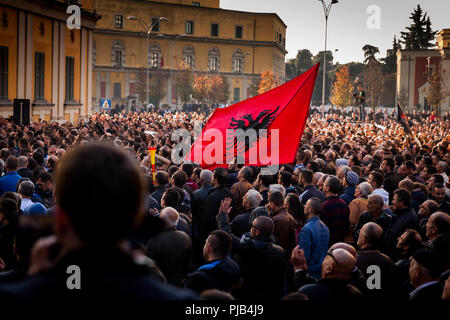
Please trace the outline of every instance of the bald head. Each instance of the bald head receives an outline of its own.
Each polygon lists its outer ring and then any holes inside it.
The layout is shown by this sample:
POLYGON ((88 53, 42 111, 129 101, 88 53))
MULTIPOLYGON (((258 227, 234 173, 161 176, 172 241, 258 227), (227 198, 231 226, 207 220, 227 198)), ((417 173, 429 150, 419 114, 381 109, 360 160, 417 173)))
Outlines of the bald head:
POLYGON ((383 233, 383 229, 377 224, 373 222, 369 222, 369 223, 364 224, 360 231, 360 232, 357 243, 360 248, 363 249, 370 247, 377 248, 382 237, 383 233))
POLYGON ((434 238, 440 234, 450 233, 450 217, 448 214, 441 211, 440 211, 433 213, 430 217, 426 225, 426 236, 427 236, 429 240, 433 240, 434 238))
POLYGON ((338 248, 334 249, 330 248, 322 264, 322 278, 348 280, 355 266, 356 261, 355 257, 346 250, 342 248, 338 248))
POLYGON ((357 255, 356 249, 351 245, 343 242, 340 242, 336 243, 330 247, 330 250, 337 249, 339 249, 337 248, 345 250, 348 252, 354 257, 356 258, 356 253, 357 255))
POLYGON ((269 236, 273 233, 274 225, 273 220, 268 217, 264 216, 260 216, 254 220, 253 224, 256 228, 256 232, 257 230, 261 236, 269 236))
POLYGON ((178 223, 179 217, 178 211, 171 207, 167 207, 163 209, 160 214, 160 220, 161 218, 164 222, 166 227, 176 227, 178 223))

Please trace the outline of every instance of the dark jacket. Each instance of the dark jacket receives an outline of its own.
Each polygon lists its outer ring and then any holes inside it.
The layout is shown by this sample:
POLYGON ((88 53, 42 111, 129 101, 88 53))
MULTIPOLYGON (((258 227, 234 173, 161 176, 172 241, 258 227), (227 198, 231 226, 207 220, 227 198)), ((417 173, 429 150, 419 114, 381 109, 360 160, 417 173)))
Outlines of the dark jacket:
POLYGON ((419 206, 424 202, 427 200, 427 196, 425 194, 422 190, 418 189, 419 190, 413 190, 415 191, 411 192, 411 205, 413 209, 417 212, 419 212, 419 206))
POLYGON ((354 199, 354 195, 356 188, 357 187, 352 186, 348 186, 344 188, 343 192, 344 193, 340 195, 340 198, 344 200, 348 206, 353 199, 354 199))
POLYGON ((161 205, 161 200, 164 193, 167 188, 167 186, 157 186, 156 188, 155 186, 155 191, 149 195, 152 196, 158 203, 160 207, 161 205))
POLYGON ((321 279, 315 284, 309 284, 301 287, 299 291, 307 296, 308 296, 309 300, 316 301, 358 301, 362 299, 362 294, 357 288, 350 284, 346 281, 337 279, 321 279))
POLYGON ((433 284, 432 284, 421 289, 415 292, 410 293, 409 300, 409 301, 426 302, 441 301, 441 298, 443 289, 440 283, 438 282, 433 284))
POLYGON ((225 259, 213 261, 200 267, 199 269, 189 274, 188 275, 185 281, 185 287, 189 288, 200 294, 203 291, 207 289, 217 289, 223 291, 229 292, 232 287, 238 283, 241 277, 241 272, 239 266, 234 260, 227 256, 225 259))
POLYGON ((373 219, 372 215, 368 212, 366 211, 361 214, 355 227, 353 231, 353 235, 355 243, 357 243, 360 231, 363 225, 369 222, 374 222, 381 226, 383 230, 383 231, 387 230, 392 219, 392 216, 388 215, 386 210, 385 212, 385 209, 377 219, 373 219))
POLYGON ((188 235, 184 232, 172 227, 164 228, 164 229, 148 241, 146 248, 147 252, 147 256, 154 260, 165 276, 168 283, 169 283, 181 286, 190 266, 192 257, 192 242, 188 235))
POLYGON ((400 182, 399 177, 395 172, 392 172, 385 175, 384 178, 383 188, 389 193, 389 202, 391 203, 393 196, 394 191, 398 188, 399 180, 400 182))
POLYGON ((278 244, 285 250, 287 255, 290 256, 292 249, 295 247, 296 243, 295 231, 297 224, 294 218, 290 215, 285 207, 283 207, 277 211, 272 214, 272 219, 274 223, 274 229, 273 233, 276 239, 278 244))
POLYGON ((33 173, 30 169, 26 168, 20 168, 22 169, 18 169, 17 172, 20 176, 24 178, 29 178, 34 184, 36 181, 36 180, 33 173))
POLYGON ((220 207, 221 201, 228 197, 233 200, 231 205, 233 208, 236 202, 234 194, 232 193, 230 189, 224 186, 220 186, 212 189, 208 192, 208 195, 204 201, 203 205, 198 213, 197 217, 194 221, 197 225, 193 230, 197 230, 199 238, 199 243, 200 247, 203 247, 205 240, 209 236, 210 232, 217 229, 216 215, 217 215, 220 207))
POLYGON ((5 271, 12 269, 15 265, 16 261, 16 257, 14 253, 14 237, 17 225, 13 223, 10 223, 0 228, 0 258, 5 262, 6 266, 5 271))
POLYGON ((316 197, 322 200, 325 198, 322 192, 319 190, 313 185, 310 185, 306 186, 303 192, 303 193, 300 194, 299 198, 302 204, 305 205, 308 200, 312 197, 316 197))
POLYGON ((227 216, 224 212, 217 215, 217 223, 219 228, 231 234, 233 238, 232 243, 232 253, 236 255, 238 263, 242 271, 244 286, 248 291, 249 296, 255 300, 280 300, 285 294, 285 287, 286 281, 285 277, 288 259, 283 248, 272 243, 271 237, 267 236, 249 237, 243 237, 240 239, 232 235, 227 216))
POLYGON ((62 299, 73 302, 75 300, 91 301, 101 297, 111 301, 121 301, 135 299, 142 301, 161 300, 179 300, 198 299, 197 295, 189 290, 176 288, 169 285, 165 285, 151 275, 148 267, 134 261, 132 257, 125 253, 114 249, 103 248, 99 249, 86 248, 72 252, 63 257, 56 266, 47 271, 38 274, 16 284, 1 285, 0 290, 0 298, 1 302, 12 301, 28 301, 35 300, 56 301, 62 299), (69 290, 67 284, 69 275, 67 270, 72 264, 80 267, 81 290, 69 290))
POLYGON ((401 210, 396 210, 393 214, 393 218, 390 224, 384 233, 383 248, 384 248, 383 253, 384 252, 391 256, 394 254, 398 238, 403 234, 406 229, 418 229, 418 217, 414 209, 410 208, 406 208, 401 210))
POLYGON ((322 221, 326 224, 329 229, 330 233, 330 246, 338 242, 343 242, 349 228, 349 209, 345 201, 341 199, 337 196, 331 196, 326 198, 323 202, 323 209, 320 217, 322 221))
POLYGON ((392 295, 394 287, 395 266, 392 260, 387 256, 381 253, 379 250, 375 249, 366 248, 361 250, 357 254, 356 265, 362 272, 364 276, 366 281, 367 281, 370 276, 372 276, 374 271, 369 271, 369 267, 374 265, 380 268, 380 288, 369 289, 367 285, 364 291, 364 295, 367 297, 388 298, 392 295))
POLYGON ((251 226, 250 221, 250 217, 251 211, 254 209, 250 209, 250 210, 238 215, 232 220, 231 225, 231 230, 234 235, 239 238, 244 234, 250 231, 251 226))

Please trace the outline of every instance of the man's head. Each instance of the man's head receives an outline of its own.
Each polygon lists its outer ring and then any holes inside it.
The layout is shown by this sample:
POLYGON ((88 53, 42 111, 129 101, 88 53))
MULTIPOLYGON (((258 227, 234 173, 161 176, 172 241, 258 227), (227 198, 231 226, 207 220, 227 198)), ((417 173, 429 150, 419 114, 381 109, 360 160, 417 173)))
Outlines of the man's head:
POLYGON ((429 240, 433 240, 437 235, 441 234, 450 233, 450 216, 446 213, 439 211, 434 213, 433 213, 428 220, 426 226, 426 235, 429 240))
POLYGON ((169 182, 169 176, 167 172, 163 171, 157 171, 155 175, 155 186, 164 186, 168 184, 169 182))
POLYGON ((440 174, 433 174, 430 178, 427 183, 427 187, 430 192, 432 192, 433 187, 435 184, 439 184, 444 185, 445 181, 442 175, 440 174))
POLYGON ((214 170, 214 178, 213 180, 214 186, 223 186, 226 184, 228 175, 227 171, 225 168, 219 167, 214 170))
POLYGON ((257 236, 266 237, 271 236, 273 232, 274 226, 274 224, 271 218, 264 216, 258 216, 252 223, 250 233, 252 237, 259 237, 257 236))
POLYGON ((420 205, 419 206, 419 210, 418 214, 420 218, 428 218, 432 214, 438 210, 438 204, 436 201, 432 200, 427 200, 420 205))
POLYGON ((19 156, 18 159, 18 169, 25 168, 29 167, 28 166, 28 158, 25 156, 19 156))
POLYGON ((409 179, 404 179, 399 182, 399 188, 402 188, 408 190, 409 192, 413 192, 415 187, 414 184, 414 182, 409 179))
POLYGON ((55 232, 63 245, 71 245, 75 239, 88 244, 100 244, 104 246, 115 246, 123 239, 128 236, 139 222, 143 212, 144 180, 134 161, 127 153, 109 145, 101 144, 84 144, 66 153, 59 165, 56 177, 55 194, 56 201, 55 232))
POLYGON ((238 177, 237 178, 241 181, 249 181, 252 176, 253 172, 251 168, 247 166, 243 166, 238 173, 238 177))
POLYGON ((18 167, 18 158, 14 156, 9 156, 6 162, 6 171, 9 172, 13 172, 17 171, 18 167))
POLYGON ((441 184, 436 184, 432 186, 431 194, 434 200, 440 204, 444 202, 445 200, 445 187, 441 184))
POLYGON ((323 190, 326 196, 331 196, 339 194, 341 189, 341 184, 339 180, 336 176, 329 176, 325 181, 323 186, 323 190))
POLYGON ((253 189, 251 189, 244 195, 243 200, 243 207, 247 210, 249 210, 255 208, 259 206, 262 200, 262 198, 261 194, 257 191, 253 189))
POLYGON ((280 172, 279 177, 278 183, 282 185, 286 188, 288 188, 291 186, 292 182, 292 175, 291 173, 287 171, 282 171, 284 172, 280 172))
POLYGON ((31 181, 27 180, 22 182, 21 182, 18 188, 18 192, 21 196, 25 198, 29 198, 33 195, 35 191, 35 187, 33 183, 31 181))
POLYGON ((370 183, 373 189, 373 190, 381 188, 384 182, 384 175, 377 171, 372 171, 369 175, 368 179, 368 183, 370 183))
POLYGON ((392 203, 394 210, 400 210, 408 208, 412 207, 411 206, 411 194, 408 190, 404 189, 398 189, 394 191, 394 195, 392 201, 392 203))
POLYGON ((313 172, 310 170, 305 169, 300 172, 299 181, 299 185, 302 186, 306 186, 312 184, 313 180, 313 172))
POLYGON ((278 191, 272 191, 274 192, 270 192, 268 198, 268 207, 270 208, 271 212, 274 212, 278 210, 283 207, 284 203, 284 197, 282 193, 278 191))
POLYGON ((377 224, 373 222, 369 222, 369 223, 364 224, 360 231, 358 239, 357 244, 361 249, 369 248, 377 248, 382 237, 383 233, 383 229, 377 224))
POLYGON ((179 189, 176 187, 169 187, 164 193, 161 199, 161 207, 169 207, 176 208, 181 201, 181 197, 179 189))
POLYGON ((418 249, 423 247, 422 238, 418 232, 416 230, 412 229, 408 229, 397 239, 397 243, 396 247, 400 250, 403 255, 410 256, 418 249))
POLYGON ((391 157, 385 157, 382 162, 381 165, 381 169, 385 175, 393 171, 395 166, 395 163, 393 158, 391 157))
POLYGON ((378 194, 371 194, 373 195, 369 195, 368 198, 367 211, 373 216, 378 216, 381 214, 384 203, 384 201, 382 197, 378 194))
POLYGON ((305 205, 304 212, 306 216, 308 219, 314 216, 320 216, 321 213, 323 208, 322 202, 319 198, 313 197, 311 197, 306 203, 305 205))
POLYGON ((202 170, 200 174, 200 183, 202 187, 211 186, 213 181, 213 172, 209 170, 205 169, 206 170, 202 170))
POLYGON ((208 262, 219 259, 223 259, 229 254, 231 247, 231 236, 223 230, 216 230, 211 232, 207 239, 203 248, 203 256, 205 261, 208 262))
POLYGON ((441 259, 438 254, 431 250, 425 249, 418 249, 414 254, 411 260, 409 270, 409 274, 410 282, 414 288, 416 288, 425 283, 433 281, 440 281, 440 276, 443 270, 443 264, 441 259))
POLYGON ((167 227, 174 228, 177 226, 179 218, 179 213, 174 208, 170 207, 165 207, 160 213, 160 219, 163 220, 165 226, 167 227))
POLYGON ((336 279, 349 280, 352 272, 354 268, 356 261, 354 256, 344 249, 338 248, 335 249, 331 248, 329 249, 323 261, 322 266, 322 279, 336 279))
POLYGON ((37 186, 44 192, 51 192, 53 189, 53 178, 51 174, 47 172, 42 172, 39 176, 36 182, 37 186))

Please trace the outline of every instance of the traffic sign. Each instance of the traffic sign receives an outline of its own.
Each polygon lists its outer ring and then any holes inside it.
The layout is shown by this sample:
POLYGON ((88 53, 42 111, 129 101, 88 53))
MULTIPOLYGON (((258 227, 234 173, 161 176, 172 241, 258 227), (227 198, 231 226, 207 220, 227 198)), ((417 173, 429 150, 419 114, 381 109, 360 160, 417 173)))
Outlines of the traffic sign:
POLYGON ((110 110, 111 108, 111 99, 101 99, 100 106, 101 109, 104 110, 110 110))

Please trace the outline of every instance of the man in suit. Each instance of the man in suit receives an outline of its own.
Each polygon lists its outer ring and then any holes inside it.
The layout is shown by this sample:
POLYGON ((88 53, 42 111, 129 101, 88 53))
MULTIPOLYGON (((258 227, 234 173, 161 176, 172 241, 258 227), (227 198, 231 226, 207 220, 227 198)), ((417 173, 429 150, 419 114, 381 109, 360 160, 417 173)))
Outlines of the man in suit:
POLYGON ((415 289, 409 294, 409 301, 440 301, 442 294, 442 287, 440 283, 440 276, 443 270, 443 264, 440 256, 434 251, 427 249, 420 249, 415 252, 412 258, 409 270, 410 282, 415 289))

